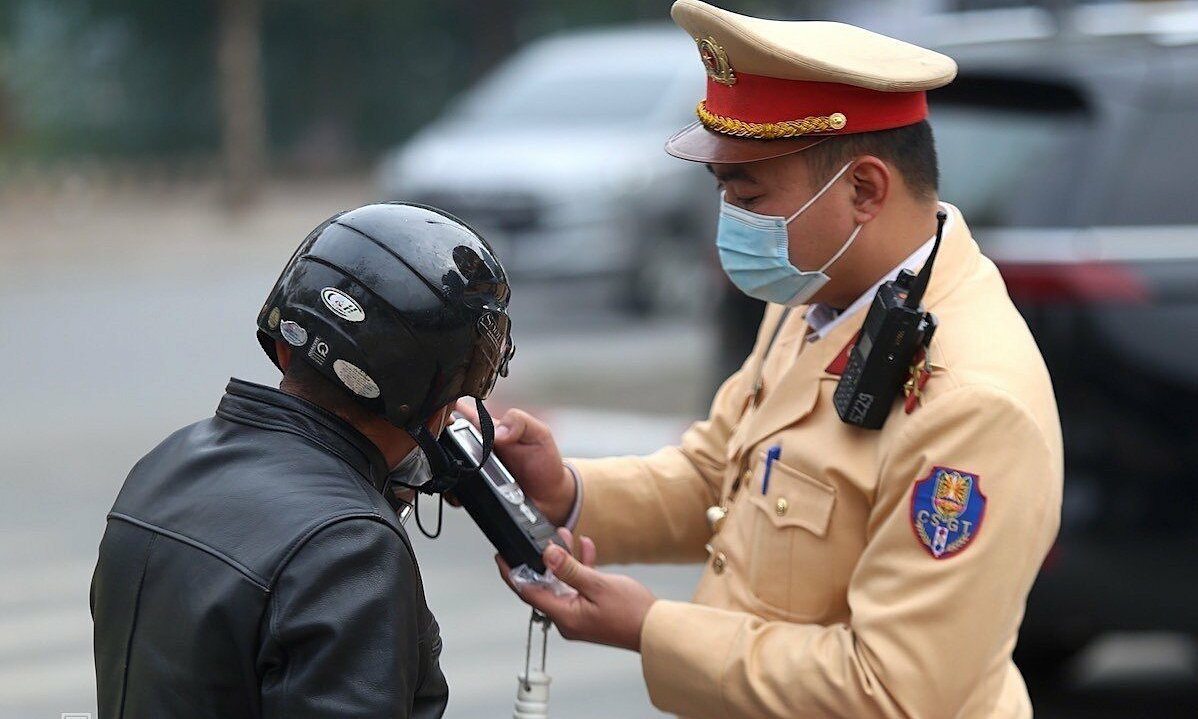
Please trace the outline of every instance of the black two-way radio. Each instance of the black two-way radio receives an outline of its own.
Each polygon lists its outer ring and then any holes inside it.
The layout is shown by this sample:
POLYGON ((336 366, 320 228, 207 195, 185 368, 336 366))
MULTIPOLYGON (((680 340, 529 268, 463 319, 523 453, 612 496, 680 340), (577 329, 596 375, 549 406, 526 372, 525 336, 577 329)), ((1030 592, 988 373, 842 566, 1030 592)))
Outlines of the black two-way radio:
POLYGON ((895 399, 908 377, 911 365, 918 351, 928 347, 937 325, 936 316, 925 311, 921 303, 940 244, 947 214, 941 209, 937 214, 937 227, 933 250, 917 276, 904 268, 895 280, 886 282, 879 287, 867 314, 858 338, 850 352, 848 362, 833 396, 833 403, 843 422, 868 429, 880 429, 888 417, 895 399))
MULTIPOLYGON (((546 568, 541 557, 551 541, 568 550, 556 532, 555 527, 525 495, 512 476, 492 452, 478 472, 467 473, 451 491, 510 567, 515 568, 524 565, 544 576, 546 568)), ((478 430, 464 417, 456 417, 454 422, 447 427, 438 440, 450 455, 469 464, 477 465, 482 459, 483 442, 478 430)))

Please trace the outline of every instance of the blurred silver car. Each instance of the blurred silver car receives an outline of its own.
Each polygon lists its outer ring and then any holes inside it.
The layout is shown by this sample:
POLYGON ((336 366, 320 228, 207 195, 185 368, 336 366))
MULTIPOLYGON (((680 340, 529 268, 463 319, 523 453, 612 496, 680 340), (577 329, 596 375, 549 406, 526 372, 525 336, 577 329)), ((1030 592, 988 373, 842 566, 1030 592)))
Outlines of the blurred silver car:
POLYGON ((379 182, 385 197, 426 203, 446 209, 476 227, 493 245, 512 275, 518 279, 605 276, 614 280, 614 294, 625 308, 638 312, 696 308, 718 288, 712 243, 718 200, 712 181, 701 167, 671 158, 662 149, 665 138, 694 118, 695 103, 704 95, 704 76, 694 43, 671 25, 652 25, 559 34, 529 44, 470 89, 440 117, 386 156, 380 167, 379 182))

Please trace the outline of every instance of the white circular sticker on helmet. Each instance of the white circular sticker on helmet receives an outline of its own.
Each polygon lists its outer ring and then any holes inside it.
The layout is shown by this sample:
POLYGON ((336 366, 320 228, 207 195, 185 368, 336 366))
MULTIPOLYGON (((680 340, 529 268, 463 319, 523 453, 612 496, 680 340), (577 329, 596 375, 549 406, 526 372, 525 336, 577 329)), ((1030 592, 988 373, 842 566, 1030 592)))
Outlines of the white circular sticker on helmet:
POLYGON ((360 396, 373 399, 380 396, 380 389, 370 376, 361 369, 351 363, 338 359, 333 362, 333 369, 337 376, 351 391, 360 396))
POLYGON ((308 336, 307 331, 301 326, 295 322, 290 320, 283 320, 279 327, 280 332, 284 339, 290 344, 297 347, 303 346, 307 342, 308 336))
POLYGON ((321 292, 322 301, 330 310, 342 318, 352 322, 362 322, 365 318, 365 312, 355 300, 340 290, 332 287, 326 287, 321 292))

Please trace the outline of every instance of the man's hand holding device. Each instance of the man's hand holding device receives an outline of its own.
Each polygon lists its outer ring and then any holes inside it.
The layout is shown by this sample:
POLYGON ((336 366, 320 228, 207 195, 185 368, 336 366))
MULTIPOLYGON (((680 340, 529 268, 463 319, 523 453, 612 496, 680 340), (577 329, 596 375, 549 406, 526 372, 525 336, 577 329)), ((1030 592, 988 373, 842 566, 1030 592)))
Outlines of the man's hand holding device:
MULTIPOLYGON (((630 577, 600 572, 594 568, 596 549, 590 537, 581 537, 576 546, 569 529, 558 528, 560 545, 576 548, 577 558, 556 543, 548 543, 542 555, 543 564, 563 583, 576 590, 576 594, 562 595, 539 585, 513 582, 508 564, 500 555, 495 556, 502 578, 524 601, 549 617, 565 639, 589 641, 639 651, 641 630, 648 611, 657 599, 649 589, 630 577)), ((563 524, 573 508, 577 490, 572 473, 564 465, 549 427, 524 411, 511 409, 496 423, 494 451, 526 494, 555 526, 563 524)), ((456 409, 472 423, 478 422, 473 407, 463 402, 456 409)))
MULTIPOLYGON (((520 409, 509 409, 495 424, 494 452, 516 479, 525 493, 555 526, 563 526, 575 503, 576 489, 573 476, 563 463, 561 454, 549 428, 541 421, 520 409)), ((478 426, 477 412, 472 403, 460 400, 455 410, 467 418, 474 426, 478 426)))
POLYGON ((569 530, 561 528, 557 530, 566 545, 576 547, 577 558, 555 544, 548 546, 543 555, 544 563, 560 581, 577 591, 563 596, 536 584, 518 584, 511 582, 508 565, 497 555, 496 560, 501 576, 523 601, 548 616, 565 639, 604 644, 639 652, 641 632, 647 613, 658 598, 646 587, 628 576, 600 572, 594 568, 596 550, 591 538, 582 536, 576 545, 569 530))

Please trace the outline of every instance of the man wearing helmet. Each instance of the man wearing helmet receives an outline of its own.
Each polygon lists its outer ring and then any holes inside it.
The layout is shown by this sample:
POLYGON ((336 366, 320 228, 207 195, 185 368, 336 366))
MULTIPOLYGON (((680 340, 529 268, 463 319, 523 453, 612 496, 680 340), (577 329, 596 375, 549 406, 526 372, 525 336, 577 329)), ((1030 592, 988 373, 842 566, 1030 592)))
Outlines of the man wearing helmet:
MULTIPOLYGON (((91 592, 100 716, 237 717, 440 717, 449 692, 439 665, 440 631, 427 607, 416 560, 402 523, 415 491, 444 492, 466 468, 446 457, 435 440, 459 397, 485 398, 511 357, 506 274, 484 240, 455 218, 428 207, 395 203, 367 206, 329 218, 311 233, 292 256, 258 316, 258 339, 284 375, 278 389, 231 380, 214 416, 175 432, 135 465, 117 497, 101 544, 91 592)), ((482 422, 489 448, 490 422, 482 422)))

